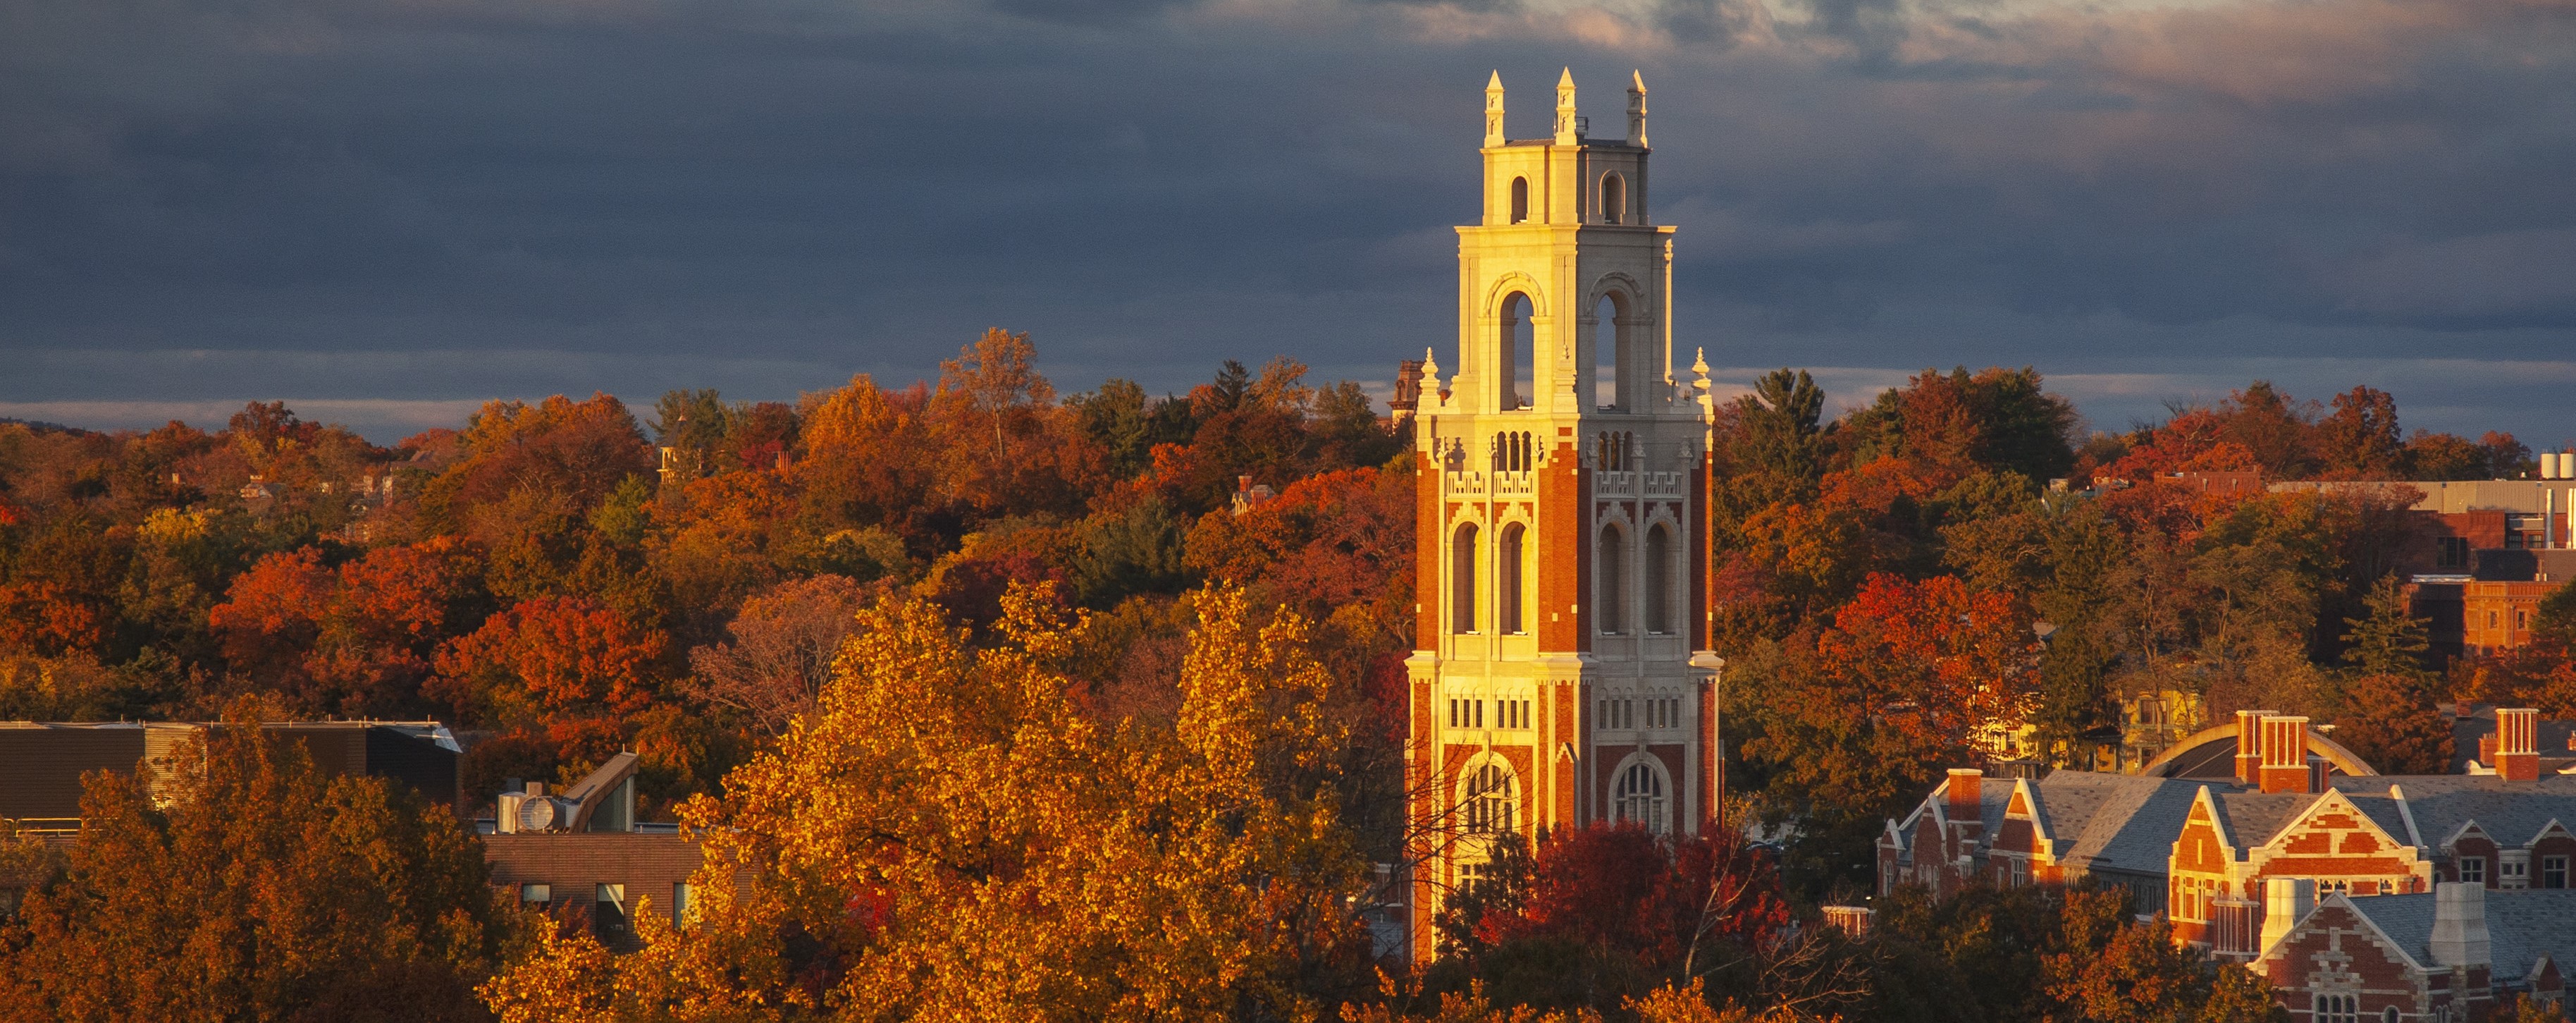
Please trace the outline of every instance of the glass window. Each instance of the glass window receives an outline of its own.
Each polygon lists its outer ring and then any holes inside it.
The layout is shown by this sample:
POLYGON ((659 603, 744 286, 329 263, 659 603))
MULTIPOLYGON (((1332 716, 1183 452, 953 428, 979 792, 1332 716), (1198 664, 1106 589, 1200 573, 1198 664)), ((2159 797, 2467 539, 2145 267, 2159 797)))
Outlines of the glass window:
POLYGON ((1516 830, 1517 810, 1517 797, 1511 772, 1502 764, 1489 761, 1470 770, 1466 791, 1465 806, 1468 830, 1477 833, 1502 833, 1516 830))
POLYGON ((1666 816, 1665 787, 1661 772, 1651 763, 1640 760, 1631 763, 1619 774, 1614 811, 1617 819, 1624 822, 1635 822, 1654 834, 1666 834, 1670 826, 1666 816))
POLYGON ((1521 634, 1526 631, 1523 620, 1524 528, 1516 523, 1505 527, 1498 553, 1500 575, 1499 600, 1499 632, 1506 634, 1521 634))
POLYGON ((2569 857, 2564 855, 2543 856, 2541 876, 2541 887, 2551 889, 2560 889, 2568 887, 2569 857))
POLYGON ((521 884, 520 895, 523 905, 543 909, 550 905, 551 899, 550 884, 521 884))
POLYGON ((624 884, 596 884, 593 911, 594 930, 603 937, 612 937, 622 935, 628 930, 628 918, 624 898, 624 884))
POLYGON ((692 888, 688 882, 679 882, 672 885, 671 913, 674 923, 683 926, 694 922, 694 904, 692 888))
POLYGON ((2461 857, 2458 863, 2459 881, 2470 883, 2483 883, 2486 879, 2486 858, 2481 856, 2461 857))

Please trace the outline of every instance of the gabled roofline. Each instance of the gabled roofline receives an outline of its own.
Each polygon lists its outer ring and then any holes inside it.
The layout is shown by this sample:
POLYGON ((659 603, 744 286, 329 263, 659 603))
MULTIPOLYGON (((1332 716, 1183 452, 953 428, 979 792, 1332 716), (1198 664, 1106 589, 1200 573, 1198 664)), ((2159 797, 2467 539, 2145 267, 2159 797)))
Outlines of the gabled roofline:
POLYGON ((2431 972, 2410 950, 2391 936, 2366 912, 2357 907, 2347 894, 2340 892, 2329 892, 2301 919, 2283 932, 2282 937, 2264 949, 2257 958, 2258 962, 2268 959, 2274 950, 2302 931, 2317 914, 2329 906, 2339 904, 2365 925, 2385 946, 2396 951, 2404 966, 2416 972, 2431 972))
MULTIPOLYGON (((2338 802, 2377 836, 2393 844, 2399 841, 2398 836, 2389 834, 2379 823, 2352 801, 2352 797, 2330 785, 2323 793, 2319 793, 2312 801, 2292 816, 2274 833, 2252 849, 2272 850, 2283 842, 2298 826, 2312 817, 2331 801, 2338 802)), ((2420 843, 2408 843, 2411 848, 2421 848, 2420 843)))

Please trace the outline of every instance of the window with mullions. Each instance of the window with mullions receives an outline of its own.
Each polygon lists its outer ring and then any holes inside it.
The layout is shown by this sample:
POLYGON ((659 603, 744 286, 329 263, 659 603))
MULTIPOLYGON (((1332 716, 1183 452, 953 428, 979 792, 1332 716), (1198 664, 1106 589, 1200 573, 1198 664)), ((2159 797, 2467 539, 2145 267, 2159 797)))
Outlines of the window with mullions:
POLYGON ((1504 765, 1489 761, 1469 771, 1464 801, 1467 828, 1471 833, 1498 834, 1517 830, 1518 799, 1512 773, 1504 765))
POLYGON ((2357 994, 2320 994, 2313 996, 2312 1019, 2317 1023, 2360 1023, 2357 994))
POLYGON ((1666 813, 1666 789, 1662 775, 1652 764, 1642 760, 1633 762, 1620 772, 1616 789, 1614 811, 1617 821, 1638 823, 1650 833, 1663 834, 1670 830, 1666 813))

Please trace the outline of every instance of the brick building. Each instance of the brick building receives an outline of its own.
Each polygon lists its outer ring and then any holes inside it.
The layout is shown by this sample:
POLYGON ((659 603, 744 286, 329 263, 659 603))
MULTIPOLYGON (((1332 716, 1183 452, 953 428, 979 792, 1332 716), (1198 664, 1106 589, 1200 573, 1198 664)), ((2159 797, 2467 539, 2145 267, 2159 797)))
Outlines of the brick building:
POLYGON ((1943 895, 1971 882, 2013 885, 2093 879, 2130 888, 2140 914, 2167 916, 2179 937, 2240 961, 2260 952, 2267 882, 2285 877, 2356 897, 2429 892, 2437 881, 2468 881, 2499 892, 2569 888, 2576 858, 2576 775, 2541 772, 2534 711, 2500 710, 2493 774, 2379 776, 2344 752, 2329 760, 2303 718, 2245 711, 2226 777, 2200 777, 2208 763, 2177 755, 2151 774, 2117 775, 2061 770, 2039 780, 1985 778, 1980 770, 1958 769, 1907 818, 1888 821, 1876 848, 1880 891, 1911 882, 1943 895))
POLYGON ((588 926, 611 950, 628 951, 640 946, 632 923, 640 911, 670 919, 688 919, 694 899, 693 879, 705 861, 702 844, 671 826, 639 825, 634 819, 634 774, 639 760, 634 753, 621 753, 561 793, 550 793, 544 783, 527 783, 521 791, 501 793, 495 819, 479 823, 493 885, 514 892, 521 903, 588 926))
POLYGON ((2272 879, 2265 894, 2271 918, 2285 922, 2264 932, 2261 955, 2249 965, 2273 984, 2277 997, 2299 1023, 2484 1020, 2503 1016, 2520 996, 2564 1005, 2564 969, 2576 952, 2576 890, 2535 891, 2489 897, 2490 889, 2479 884, 2444 882, 2428 893, 2356 897, 2331 891, 2318 901, 2312 884, 2292 879, 2272 879))

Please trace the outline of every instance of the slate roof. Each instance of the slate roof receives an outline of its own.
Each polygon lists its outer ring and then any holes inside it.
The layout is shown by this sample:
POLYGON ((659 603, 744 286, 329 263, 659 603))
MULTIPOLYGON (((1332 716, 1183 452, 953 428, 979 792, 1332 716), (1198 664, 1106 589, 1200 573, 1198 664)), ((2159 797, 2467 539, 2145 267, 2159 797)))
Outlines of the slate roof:
MULTIPOLYGON (((2576 776, 2547 775, 2530 782, 2511 782, 2494 775, 2427 775, 2423 776, 2386 776, 2345 780, 2337 784, 2366 809, 2383 805, 2391 822, 2395 820, 2394 802, 2388 795, 2389 786, 2401 790, 2426 844, 2437 847, 2473 819, 2485 832, 2507 847, 2525 845, 2554 819, 2576 830, 2576 776)), ((2405 834, 2400 822, 2390 833, 2403 840, 2405 834)))
MULTIPOLYGON (((2535 963, 2545 953, 2564 970, 2576 953, 2576 889, 2553 890, 2489 891, 2484 896, 2484 913, 2490 937, 2492 975, 2499 980, 2521 980, 2528 977, 2535 963)), ((2350 904, 2423 965, 2434 964, 2428 946, 2436 915, 2436 894, 2426 893, 2349 898, 2350 904)))
MULTIPOLYGON (((2436 894, 2427 892, 2347 898, 2355 910, 2368 919, 2420 965, 2431 966, 2435 963, 2428 947, 2437 911, 2436 894)), ((2490 892, 2489 905, 2495 901, 2490 892)))
MULTIPOLYGON (((2014 779, 1986 777, 1980 780, 1980 819, 1984 829, 1975 850, 1980 853, 1990 847, 1993 838, 2005 818, 2014 786, 2014 779)), ((1900 851, 1900 861, 1911 862, 1915 851, 1913 847, 1914 830, 1933 802, 1942 802, 1947 813, 1946 788, 1936 787, 1929 796, 1897 824, 1897 840, 1900 851)))
POLYGON ((2484 903, 2491 939, 2495 974, 2514 979, 2526 978, 2539 957, 2546 953, 2564 974, 2576 953, 2576 888, 2511 892, 2490 892, 2484 903))
POLYGON ((2169 860, 2172 847, 2201 785, 2198 781, 2059 770, 2033 785, 2038 804, 2037 813, 2047 834, 2058 843, 2054 851, 2062 861, 2081 863, 2092 869, 2161 873, 2169 860))
POLYGON ((2227 841, 2241 855, 2244 851, 2267 843, 2317 800, 2322 798, 2322 794, 2296 793, 2266 793, 2244 790, 2223 790, 2212 787, 2227 841))

